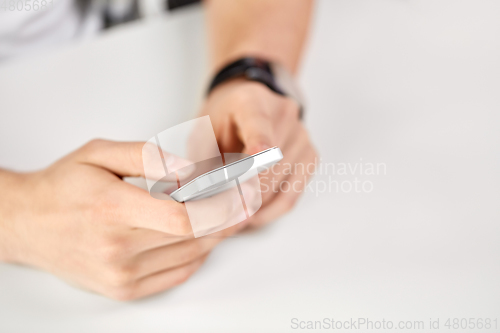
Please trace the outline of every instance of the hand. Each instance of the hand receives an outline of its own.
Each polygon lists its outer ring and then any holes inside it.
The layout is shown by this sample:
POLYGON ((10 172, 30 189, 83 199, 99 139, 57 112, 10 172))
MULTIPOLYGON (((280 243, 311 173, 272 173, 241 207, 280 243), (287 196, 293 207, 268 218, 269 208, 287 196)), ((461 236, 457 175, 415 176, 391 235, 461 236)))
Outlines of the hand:
POLYGON ((158 200, 151 197, 148 192, 122 181, 122 176, 143 176, 142 149, 144 143, 123 143, 95 140, 57 162, 45 170, 29 174, 19 174, 0 172, 0 180, 3 186, 0 196, 0 259, 34 266, 46 270, 82 287, 119 300, 135 299, 165 290, 183 282, 199 268, 212 248, 223 239, 243 227, 243 223, 206 237, 194 239, 184 205, 173 201, 158 200))
POLYGON ((296 102, 273 92, 261 83, 249 81, 242 79, 235 79, 222 84, 212 91, 206 101, 202 111, 202 115, 210 115, 211 120, 220 149, 224 152, 243 152, 247 154, 253 154, 276 145, 282 150, 284 158, 281 162, 266 173, 261 174, 261 188, 263 199, 262 207, 255 215, 250 218, 250 225, 257 227, 275 219, 292 208, 302 192, 310 175, 307 171, 307 166, 316 162, 316 152, 309 140, 308 133, 299 119, 299 109, 296 102))

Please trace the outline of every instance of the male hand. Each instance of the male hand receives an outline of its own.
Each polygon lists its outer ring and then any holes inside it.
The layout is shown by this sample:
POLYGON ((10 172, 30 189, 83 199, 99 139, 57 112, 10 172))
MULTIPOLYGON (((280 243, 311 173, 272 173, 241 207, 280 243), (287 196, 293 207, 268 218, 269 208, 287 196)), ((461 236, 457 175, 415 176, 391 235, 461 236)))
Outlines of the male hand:
POLYGON ((306 172, 308 164, 315 163, 317 154, 310 141, 306 130, 299 119, 299 109, 297 103, 289 98, 281 96, 273 92, 261 83, 249 81, 242 79, 235 79, 219 85, 209 94, 202 111, 202 115, 210 115, 218 143, 223 152, 243 152, 247 154, 253 154, 271 147, 277 146, 282 150, 284 158, 279 164, 260 176, 263 201, 262 207, 251 219, 250 225, 256 227, 264 224, 275 219, 292 208, 302 192, 310 175, 306 172))
POLYGON ((25 174, 18 174, 0 171, 2 190, 0 197, 0 260, 31 265, 46 270, 82 287, 119 300, 131 300, 162 291, 184 282, 200 267, 210 250, 224 238, 244 227, 244 222, 207 237, 194 239, 186 211, 183 204, 151 198, 148 192, 125 182, 120 178, 127 176, 144 176, 142 157, 143 143, 122 143, 100 140, 94 140, 40 172, 25 174))

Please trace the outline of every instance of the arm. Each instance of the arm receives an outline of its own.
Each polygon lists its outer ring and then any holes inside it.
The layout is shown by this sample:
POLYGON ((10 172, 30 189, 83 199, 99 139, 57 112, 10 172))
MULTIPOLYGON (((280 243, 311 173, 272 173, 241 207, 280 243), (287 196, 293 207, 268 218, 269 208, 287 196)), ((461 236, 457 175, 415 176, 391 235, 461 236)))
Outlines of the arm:
POLYGON ((208 24, 212 62, 212 68, 216 69, 233 60, 243 56, 253 55, 279 62, 292 72, 296 72, 308 30, 313 4, 312 0, 207 0, 208 24))
MULTIPOLYGON (((263 203, 261 208, 251 219, 251 226, 260 226, 280 216, 292 208, 303 190, 309 176, 303 167, 294 167, 298 164, 306 165, 316 162, 316 153, 309 140, 308 134, 298 117, 299 109, 295 101, 275 93, 262 84, 242 79, 234 79, 217 86, 209 95, 201 114, 210 116, 219 145, 223 152, 243 151, 249 155, 274 146, 279 146, 283 152, 284 159, 270 171, 260 177, 263 203)), ((293 73, 297 73, 299 60, 307 34, 312 8, 312 0, 207 0, 208 26, 211 55, 211 69, 213 73, 234 60, 247 56, 255 56, 279 63, 293 73)))

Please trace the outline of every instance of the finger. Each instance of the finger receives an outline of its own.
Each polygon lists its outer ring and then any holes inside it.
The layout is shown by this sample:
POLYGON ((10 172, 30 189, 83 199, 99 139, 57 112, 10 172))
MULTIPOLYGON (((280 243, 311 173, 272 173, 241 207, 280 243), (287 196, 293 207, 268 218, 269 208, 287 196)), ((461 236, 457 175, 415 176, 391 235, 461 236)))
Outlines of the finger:
POLYGON ((126 248, 126 256, 135 256, 143 252, 170 245, 193 239, 193 235, 175 235, 148 229, 138 228, 129 228, 128 230, 122 231, 122 236, 120 240, 123 244, 123 248, 126 248))
POLYGON ((184 204, 171 200, 159 200, 151 197, 147 191, 130 184, 121 181, 110 184, 103 203, 101 203, 103 210, 108 212, 109 220, 115 224, 124 225, 131 227, 149 229, 172 235, 192 235, 192 230, 188 215, 184 204))
MULTIPOLYGON (((275 219, 289 211, 294 206, 304 189, 310 176, 307 172, 294 172, 294 174, 287 180, 289 185, 287 185, 286 191, 279 192, 266 206, 261 208, 251 219, 250 225, 253 227, 259 227, 275 219)), ((304 152, 304 156, 301 162, 305 165, 316 162, 316 153, 314 149, 311 148, 304 152)))
POLYGON ((261 179, 262 197, 263 205, 269 202, 279 191, 280 184, 285 180, 290 177, 290 174, 294 172, 296 162, 301 160, 303 152, 310 147, 310 144, 307 132, 300 123, 294 131, 296 133, 289 142, 285 145, 283 153, 284 159, 272 167, 266 172, 262 173, 261 179))
POLYGON ((132 266, 137 279, 142 278, 164 270, 185 265, 202 257, 212 250, 218 244, 226 238, 234 234, 246 225, 240 224, 210 235, 195 239, 192 239, 154 249, 139 254, 132 260, 132 266))
POLYGON ((105 292, 105 294, 109 294, 113 298, 124 301, 142 298, 169 289, 185 282, 196 272, 206 259, 208 255, 206 255, 186 265, 157 273, 140 280, 129 286, 118 288, 110 292, 105 292))
POLYGON ((261 151, 272 147, 276 145, 273 127, 273 119, 269 113, 265 108, 261 107, 257 110, 254 105, 248 105, 248 109, 237 112, 234 115, 234 120, 238 129, 238 135, 245 147, 244 152, 251 155, 261 151))
POLYGON ((180 169, 178 173, 179 178, 186 178, 193 170, 193 168, 185 168, 193 163, 174 155, 166 152, 160 149, 154 144, 142 142, 119 142, 97 139, 88 143, 77 151, 78 162, 94 165, 106 169, 122 177, 145 177, 143 158, 150 170, 150 174, 155 178, 159 179, 167 175, 175 182, 177 176, 173 173, 167 174, 165 165, 169 164, 171 168, 175 170, 180 169))

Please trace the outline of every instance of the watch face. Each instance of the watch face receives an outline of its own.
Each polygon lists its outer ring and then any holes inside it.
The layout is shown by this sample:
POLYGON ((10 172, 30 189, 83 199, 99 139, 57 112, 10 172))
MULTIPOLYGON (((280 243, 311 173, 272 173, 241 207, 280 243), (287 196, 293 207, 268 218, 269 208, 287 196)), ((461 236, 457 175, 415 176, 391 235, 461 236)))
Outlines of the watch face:
MULTIPOLYGON (((256 154, 239 159, 226 165, 207 172, 195 178, 171 193, 170 195, 175 201, 182 202, 209 197, 236 186, 238 183, 242 183, 280 161, 283 157, 281 151, 277 146, 263 151, 256 154)), ((242 154, 229 154, 227 155, 240 156, 242 154)))

